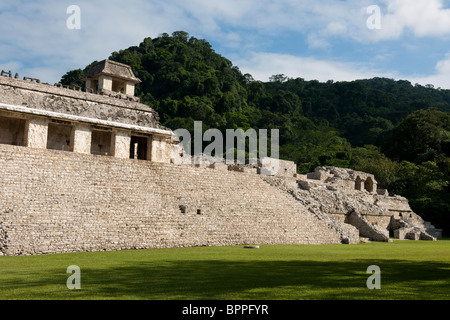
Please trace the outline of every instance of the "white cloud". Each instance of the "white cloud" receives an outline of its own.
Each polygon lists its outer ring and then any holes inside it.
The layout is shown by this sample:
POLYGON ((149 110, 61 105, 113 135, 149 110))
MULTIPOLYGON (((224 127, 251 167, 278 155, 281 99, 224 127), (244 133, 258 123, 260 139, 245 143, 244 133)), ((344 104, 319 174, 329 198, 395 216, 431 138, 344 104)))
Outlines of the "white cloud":
POLYGON ((367 41, 375 41, 396 40, 407 34, 411 34, 415 37, 446 37, 450 36, 450 9, 444 8, 444 0, 380 0, 381 16, 381 29, 377 30, 370 30, 367 28, 353 29, 351 34, 354 39, 362 42, 367 41))
POLYGON ((307 40, 307 41, 309 48, 316 49, 325 49, 330 47, 330 42, 324 37, 316 33, 312 33, 308 35, 307 40))
POLYGON ((16 1, 16 6, 6 6, 0 14, 0 19, 2 23, 0 37, 0 68, 18 72, 22 75, 39 78, 44 82, 56 83, 64 73, 75 68, 82 68, 93 61, 107 58, 112 52, 138 44, 146 37, 155 37, 164 32, 187 29, 193 24, 193 20, 187 19, 183 8, 161 1, 153 1, 149 2, 142 0, 125 2, 114 0, 106 2, 92 1, 78 1, 77 5, 81 8, 81 30, 69 30, 65 24, 70 15, 66 13, 67 7, 72 3, 53 0, 43 2, 16 1), (22 67, 17 70, 17 61, 22 61, 22 67))
POLYGON ((450 89, 450 51, 446 55, 445 59, 438 61, 435 67, 435 73, 431 75, 423 76, 425 75, 411 77, 411 83, 418 83, 422 85, 431 84, 435 87, 439 87, 443 89, 450 89))
MULTIPOLYGON (((306 80, 317 80, 321 82, 325 82, 329 80, 338 81, 351 81, 359 79, 370 79, 376 77, 382 77, 397 80, 408 80, 413 84, 418 83, 422 85, 432 84, 435 88, 450 89, 450 51, 443 60, 437 62, 434 75, 426 75, 402 74, 396 71, 378 69, 373 67, 373 64, 369 64, 352 62, 344 62, 329 60, 322 60, 311 57, 302 57, 285 54, 267 53, 252 53, 248 59, 237 60, 236 62, 242 72, 251 74, 255 80, 268 81, 270 76, 277 74, 283 74, 291 78, 302 78, 306 80)), ((380 57, 383 61, 386 57, 380 57)))
POLYGON ((395 73, 384 73, 378 70, 373 69, 363 63, 343 62, 328 60, 321 60, 311 57, 300 57, 286 54, 266 53, 253 53, 249 59, 243 59, 236 62, 242 72, 251 74, 257 80, 264 81, 268 81, 269 77, 275 74, 284 74, 291 78, 303 78, 306 80, 317 80, 323 82, 330 80, 339 81, 349 81, 359 79, 363 79, 381 76, 390 77, 395 77, 395 73))
MULTIPOLYGON (((443 7, 444 0, 353 0, 339 1, 331 0, 311 1, 289 0, 172 0, 132 0, 125 2, 116 0, 104 1, 76 1, 81 10, 81 30, 70 30, 66 28, 67 8, 72 2, 49 0, 38 2, 17 0, 12 4, 0 3, 0 19, 2 23, 0 37, 0 68, 39 78, 45 82, 56 82, 66 71, 76 68, 81 68, 93 61, 107 58, 111 52, 139 44, 146 36, 155 37, 164 32, 170 33, 177 30, 184 30, 197 37, 204 38, 223 47, 232 49, 235 55, 242 58, 232 60, 236 65, 257 77, 267 78, 274 73, 284 73, 290 76, 322 80, 344 80, 382 75, 381 71, 364 63, 335 61, 258 52, 269 51, 271 41, 291 32, 299 43, 305 41, 310 48, 328 51, 341 38, 356 40, 354 44, 394 39, 398 39, 408 31, 418 37, 440 37, 450 35, 450 10, 443 7), (381 30, 368 30, 366 23, 367 18, 366 7, 378 3, 382 10, 381 30), (249 49, 254 53, 247 62, 243 58, 249 49)), ((437 64, 433 79, 445 79, 447 59, 437 64)), ((395 74, 395 70, 387 75, 395 74)))
POLYGON ((392 25, 395 20, 398 28, 407 28, 413 31, 416 36, 433 36, 446 35, 450 34, 450 10, 443 7, 443 0, 391 0, 388 4, 388 9, 389 13, 383 18, 392 25))
POLYGON ((332 21, 327 25, 326 29, 328 34, 333 35, 337 34, 337 35, 341 34, 341 35, 346 33, 348 31, 348 27, 347 26, 344 22, 340 21, 332 21))

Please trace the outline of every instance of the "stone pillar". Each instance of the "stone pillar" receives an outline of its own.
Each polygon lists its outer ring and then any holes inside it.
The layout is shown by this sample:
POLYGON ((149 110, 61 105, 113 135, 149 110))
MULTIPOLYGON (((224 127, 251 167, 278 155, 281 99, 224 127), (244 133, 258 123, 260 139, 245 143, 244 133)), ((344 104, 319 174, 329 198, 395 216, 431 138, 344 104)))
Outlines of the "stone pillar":
POLYGON ((119 158, 128 159, 130 158, 130 148, 131 136, 130 132, 120 131, 116 131, 114 141, 114 149, 113 153, 115 157, 119 158))
POLYGON ((26 136, 27 146, 31 148, 43 149, 47 149, 48 127, 48 119, 42 118, 30 118, 27 123, 26 136))
POLYGON ((75 126, 74 135, 74 147, 73 151, 77 153, 90 154, 91 152, 91 146, 92 132, 90 127, 89 126, 81 125, 77 125, 75 126))
POLYGON ((93 85, 93 83, 91 79, 87 79, 89 80, 86 80, 85 87, 87 88, 94 89, 96 89, 92 87, 93 85))
POLYGON ((101 90, 103 89, 106 90, 112 91, 112 79, 111 77, 102 75, 102 76, 99 77, 98 81, 98 89, 101 90))
POLYGON ((132 96, 134 96, 135 92, 135 87, 134 83, 130 82, 126 82, 125 87, 124 93, 127 95, 132 96))
POLYGON ((151 140, 151 151, 150 153, 151 157, 151 161, 156 162, 170 163, 171 152, 168 149, 169 144, 168 144, 166 139, 165 137, 153 136, 151 140))
POLYGON ((147 150, 146 159, 151 161, 153 152, 153 136, 151 136, 147 138, 147 150))

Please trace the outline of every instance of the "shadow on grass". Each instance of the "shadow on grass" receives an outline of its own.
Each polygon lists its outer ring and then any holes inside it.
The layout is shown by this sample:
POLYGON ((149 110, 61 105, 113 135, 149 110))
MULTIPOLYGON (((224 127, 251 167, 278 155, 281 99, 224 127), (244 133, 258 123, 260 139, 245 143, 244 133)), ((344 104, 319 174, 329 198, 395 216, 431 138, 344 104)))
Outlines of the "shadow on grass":
POLYGON ((14 290, 30 290, 23 298, 30 299, 150 299, 154 300, 171 299, 204 299, 211 300, 218 299, 279 300, 311 299, 315 300, 328 299, 413 299, 417 300, 440 299, 450 299, 450 265, 445 263, 425 262, 412 262, 400 260, 373 260, 367 259, 336 262, 308 261, 229 261, 211 260, 189 261, 133 261, 126 265, 107 267, 101 269, 85 268, 80 264, 82 290, 67 290, 66 281, 69 276, 60 270, 30 275, 25 279, 13 275, 8 282, 2 284, 4 289, 11 293, 7 299, 20 299, 20 296, 14 296, 14 290), (365 284, 369 276, 366 272, 369 265, 378 265, 381 270, 381 290, 369 290, 365 284))

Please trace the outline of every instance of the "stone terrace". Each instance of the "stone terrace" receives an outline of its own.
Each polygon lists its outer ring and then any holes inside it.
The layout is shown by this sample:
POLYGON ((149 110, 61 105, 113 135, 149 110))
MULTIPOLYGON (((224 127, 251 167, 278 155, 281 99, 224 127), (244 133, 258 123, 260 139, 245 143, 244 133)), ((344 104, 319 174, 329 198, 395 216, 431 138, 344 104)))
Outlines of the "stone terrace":
POLYGON ((189 246, 253 244, 301 244, 358 243, 358 230, 348 225, 340 229, 310 212, 292 197, 263 181, 258 174, 218 170, 129 159, 80 154, 56 150, 44 150, 0 144, 0 165, 2 172, 0 179, 0 251, 7 255, 57 253, 80 251, 92 251, 189 246))

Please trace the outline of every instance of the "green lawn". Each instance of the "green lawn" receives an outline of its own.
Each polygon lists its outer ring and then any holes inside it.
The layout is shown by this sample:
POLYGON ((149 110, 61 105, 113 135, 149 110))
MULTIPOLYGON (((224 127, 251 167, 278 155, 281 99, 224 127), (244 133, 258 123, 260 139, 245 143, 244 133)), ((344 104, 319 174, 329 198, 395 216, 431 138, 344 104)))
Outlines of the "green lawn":
POLYGON ((450 299, 450 240, 436 242, 418 241, 395 241, 391 243, 377 243, 353 245, 328 245, 262 246, 258 249, 245 249, 241 246, 225 247, 208 247, 138 250, 111 252, 82 253, 34 256, 0 257, 0 299, 150 299, 154 300, 171 299, 250 299, 273 299, 403 299, 450 299), (70 275, 65 272, 70 265, 78 265, 81 271, 81 290, 69 290, 65 283, 70 275), (369 265, 378 265, 381 270, 381 289, 369 290, 365 284, 370 275, 366 271, 369 265))

